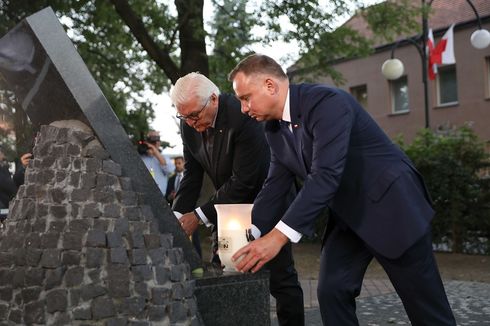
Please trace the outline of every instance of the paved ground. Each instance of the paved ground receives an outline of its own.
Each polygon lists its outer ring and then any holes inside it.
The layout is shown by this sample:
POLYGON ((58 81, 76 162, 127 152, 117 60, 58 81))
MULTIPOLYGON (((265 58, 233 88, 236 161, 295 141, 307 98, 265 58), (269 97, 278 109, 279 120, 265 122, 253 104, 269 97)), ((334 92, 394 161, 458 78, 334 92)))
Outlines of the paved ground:
MULTIPOLYGON (((373 280, 367 279, 364 282, 360 296, 357 300, 357 314, 360 325, 367 326, 398 325, 411 325, 404 310, 401 302, 394 290, 389 280, 373 280)), ((447 281, 445 286, 448 298, 456 318, 458 325, 470 325, 477 326, 490 325, 490 283, 485 283, 462 281, 447 281)), ((301 281, 304 293, 306 326, 318 326, 322 325, 316 297, 316 292, 317 280, 301 281)), ((274 299, 271 297, 271 317, 273 326, 278 325, 275 313, 275 306, 274 299)))

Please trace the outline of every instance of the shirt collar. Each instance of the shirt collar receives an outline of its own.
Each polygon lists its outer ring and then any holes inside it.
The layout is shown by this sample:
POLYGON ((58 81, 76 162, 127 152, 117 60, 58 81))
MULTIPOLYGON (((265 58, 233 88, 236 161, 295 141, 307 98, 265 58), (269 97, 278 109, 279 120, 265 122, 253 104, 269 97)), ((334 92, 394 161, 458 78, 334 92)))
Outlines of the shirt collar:
POLYGON ((289 88, 287 94, 287 95, 283 111, 282 120, 287 122, 291 123, 291 119, 290 104, 290 95, 289 88))
POLYGON ((215 115, 213 121, 212 126, 211 124, 210 128, 215 128, 217 117, 217 116, 219 113, 219 103, 220 105, 219 99, 219 95, 217 95, 218 99, 218 104, 215 115))

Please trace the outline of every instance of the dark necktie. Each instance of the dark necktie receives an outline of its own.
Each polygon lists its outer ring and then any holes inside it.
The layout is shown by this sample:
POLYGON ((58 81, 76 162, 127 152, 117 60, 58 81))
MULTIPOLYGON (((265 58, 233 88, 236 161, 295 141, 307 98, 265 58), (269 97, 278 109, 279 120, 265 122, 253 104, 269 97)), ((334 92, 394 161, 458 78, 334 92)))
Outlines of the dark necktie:
POLYGON ((209 160, 212 161, 213 150, 214 136, 214 128, 208 128, 204 133, 204 138, 205 146, 208 156, 209 160))
POLYGON ((290 127, 290 122, 279 120, 279 123, 281 128, 281 132, 291 141, 294 146, 295 143, 294 135, 293 132, 290 130, 289 125, 290 127))
POLYGON ((181 173, 177 173, 175 182, 174 187, 175 191, 177 192, 180 186, 181 178, 182 178, 181 173))

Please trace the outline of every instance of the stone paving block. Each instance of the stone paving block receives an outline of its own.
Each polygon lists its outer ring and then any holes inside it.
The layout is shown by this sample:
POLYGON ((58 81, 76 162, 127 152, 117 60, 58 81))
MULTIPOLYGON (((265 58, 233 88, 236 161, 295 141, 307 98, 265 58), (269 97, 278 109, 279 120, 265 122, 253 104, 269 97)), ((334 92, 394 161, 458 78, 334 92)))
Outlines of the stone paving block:
POLYGON ((46 294, 47 312, 52 313, 59 311, 60 312, 66 311, 68 302, 67 291, 63 289, 58 289, 50 291, 46 294))
POLYGON ((49 290, 53 288, 61 285, 63 278, 65 270, 65 267, 59 267, 59 268, 48 270, 46 272, 46 279, 45 290, 49 290))
POLYGON ((87 248, 86 251, 86 266, 89 268, 97 268, 101 266, 102 266, 105 257, 105 253, 106 249, 98 248, 87 248))
POLYGON ((155 322, 162 321, 166 316, 166 311, 165 306, 150 306, 148 309, 148 319, 151 321, 155 322))
POLYGON ((130 255, 130 259, 131 265, 146 265, 147 263, 147 251, 144 249, 133 249, 129 251, 130 255))
POLYGON ((62 252, 62 256, 61 258, 62 264, 66 266, 75 265, 79 265, 81 257, 79 256, 81 255, 79 251, 69 251, 65 250, 62 252))
POLYGON ((41 288, 40 286, 37 286, 33 287, 23 288, 21 291, 22 299, 24 304, 35 301, 37 301, 41 292, 41 288))
POLYGON ((120 176, 122 175, 122 171, 121 166, 112 160, 104 160, 102 170, 107 173, 112 174, 116 176, 120 176))
POLYGON ((70 268, 66 271, 64 279, 65 279, 65 285, 68 287, 72 287, 79 286, 81 285, 83 281, 84 271, 83 267, 77 267, 79 266, 70 268))
POLYGON ((182 322, 186 320, 188 312, 188 309, 184 302, 175 301, 170 304, 169 310, 170 320, 171 324, 172 323, 182 322))
POLYGON ((103 205, 103 215, 104 217, 113 218, 117 218, 121 216, 121 209, 120 205, 113 203, 110 203, 103 205))
POLYGON ((110 251, 110 262, 114 264, 127 264, 129 261, 127 253, 125 248, 120 247, 118 248, 111 248, 110 251))
POLYGON ((89 230, 87 235, 86 244, 89 247, 105 247, 106 245, 106 235, 104 231, 96 229, 92 229, 94 230, 89 230))
POLYGON ((45 304, 43 300, 35 302, 25 305, 25 306, 23 314, 24 322, 27 324, 44 324, 45 322, 44 305, 45 304))
POLYGON ((45 277, 45 270, 42 268, 28 268, 30 269, 25 270, 24 280, 25 284, 25 286, 29 287, 30 286, 41 286, 45 277))
POLYGON ((87 308, 82 307, 78 308, 74 308, 73 311, 73 315, 75 320, 87 320, 92 319, 92 312, 90 308, 87 308))
POLYGON ((85 301, 101 296, 106 295, 107 291, 104 287, 99 284, 89 284, 85 285, 80 286, 80 297, 85 301))
POLYGON ((19 309, 11 309, 8 316, 8 320, 16 324, 21 324, 22 320, 22 316, 23 312, 19 309))
MULTIPOLYGON (((5 301, 10 301, 13 297, 13 291, 12 287, 8 286, 9 287, 1 287, 0 290, 0 300, 5 301)), ((5 316, 4 318, 6 318, 5 316)))
POLYGON ((155 287, 151 289, 151 299, 153 304, 156 305, 165 305, 169 304, 172 300, 172 290, 168 288, 164 287, 155 287))
POLYGON ((147 265, 140 265, 136 266, 132 266, 132 268, 131 268, 134 281, 137 282, 145 281, 150 280, 153 276, 153 272, 151 266, 147 265))
POLYGON ((42 267, 49 268, 56 268, 60 266, 61 260, 60 258, 61 254, 61 250, 59 249, 45 249, 42 254, 40 263, 42 267))
POLYGON ((98 297, 93 300, 92 299, 91 308, 92 315, 94 319, 98 320, 110 317, 113 317, 115 314, 115 309, 113 301, 110 298, 106 297, 98 297))
POLYGON ((43 234, 41 237, 41 248, 45 249, 48 248, 57 248, 58 246, 58 241, 60 237, 60 233, 56 232, 50 232, 43 234))

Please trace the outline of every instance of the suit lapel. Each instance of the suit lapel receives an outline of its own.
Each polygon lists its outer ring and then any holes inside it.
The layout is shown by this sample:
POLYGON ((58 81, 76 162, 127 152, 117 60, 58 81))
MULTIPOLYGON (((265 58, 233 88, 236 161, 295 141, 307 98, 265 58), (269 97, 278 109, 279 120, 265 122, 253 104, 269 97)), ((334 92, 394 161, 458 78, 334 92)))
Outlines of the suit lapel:
POLYGON ((295 144, 294 145, 299 163, 304 175, 306 175, 307 170, 304 159, 302 151, 303 145, 302 135, 304 126, 303 127, 303 122, 301 119, 301 112, 299 104, 299 99, 300 95, 299 92, 299 88, 294 85, 290 85, 290 107, 291 125, 295 140, 295 144))
POLYGON ((226 134, 229 127, 227 124, 228 119, 227 118, 227 114, 233 110, 225 110, 221 103, 225 100, 220 97, 217 116, 216 118, 213 148, 212 162, 211 167, 214 167, 214 171, 216 176, 218 173, 221 153, 221 149, 223 142, 224 135, 226 134))

